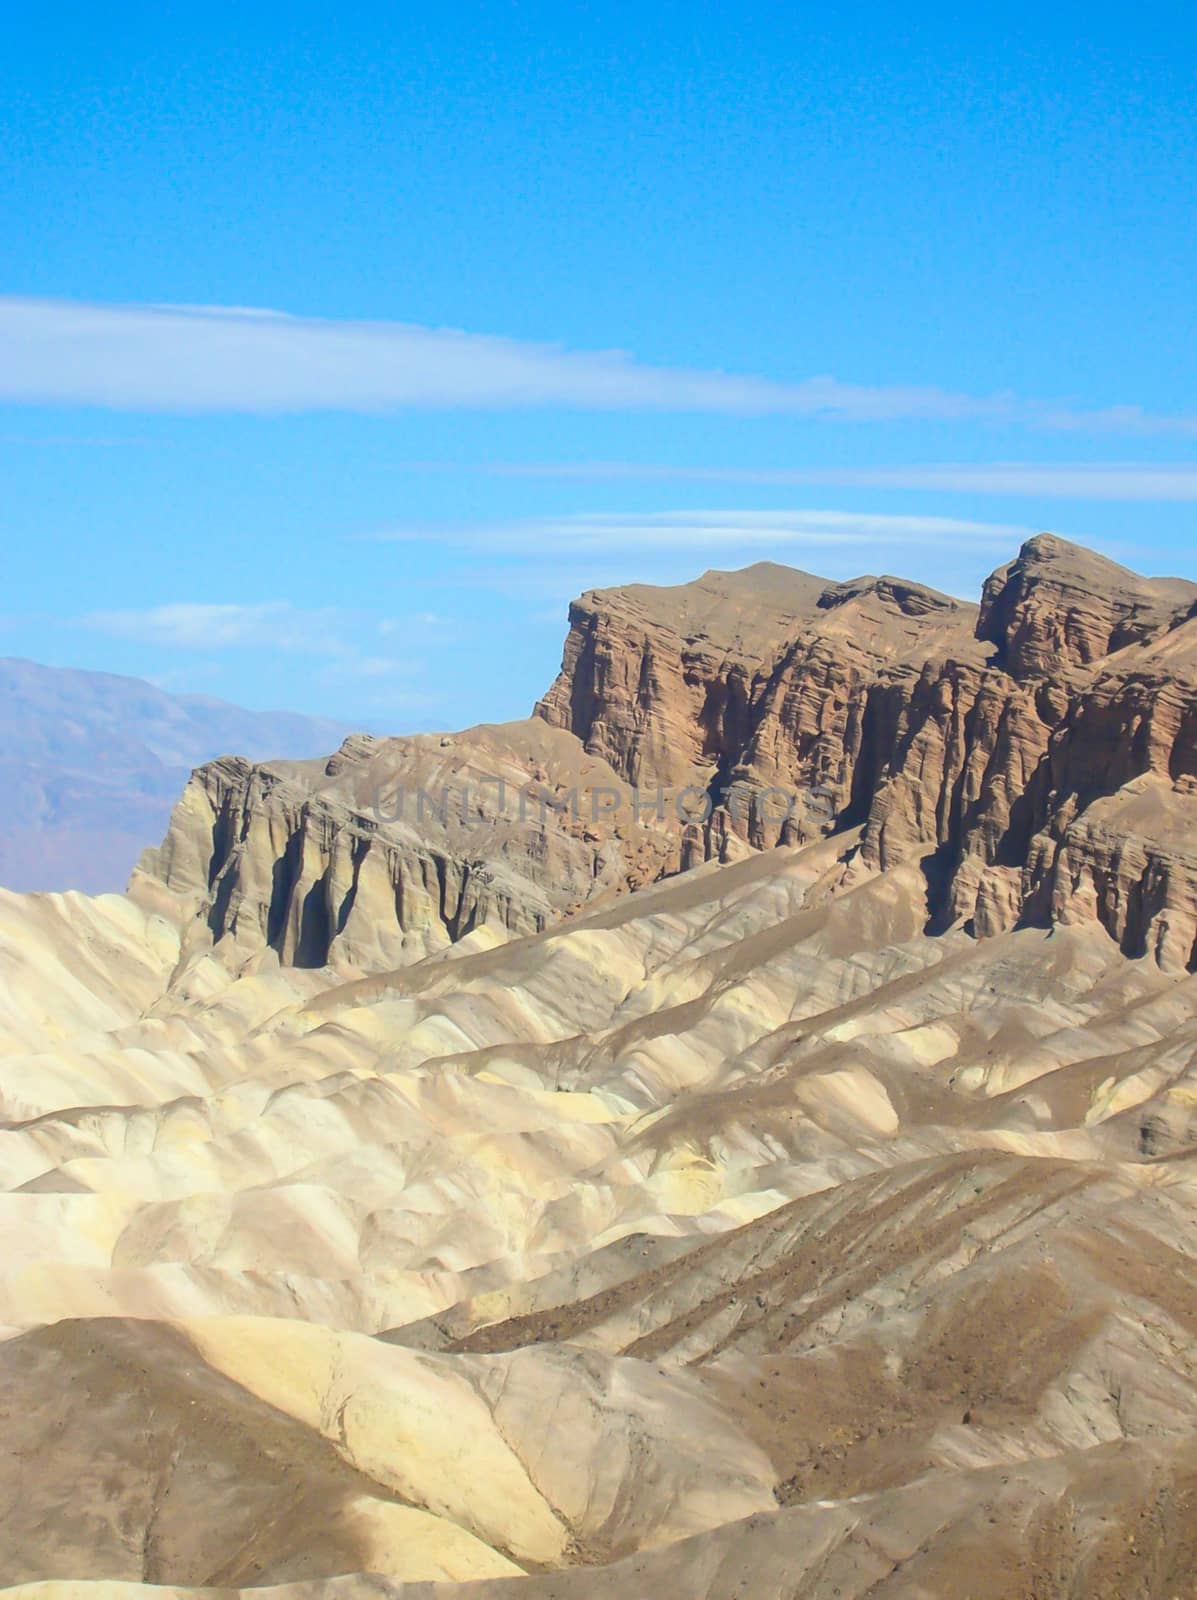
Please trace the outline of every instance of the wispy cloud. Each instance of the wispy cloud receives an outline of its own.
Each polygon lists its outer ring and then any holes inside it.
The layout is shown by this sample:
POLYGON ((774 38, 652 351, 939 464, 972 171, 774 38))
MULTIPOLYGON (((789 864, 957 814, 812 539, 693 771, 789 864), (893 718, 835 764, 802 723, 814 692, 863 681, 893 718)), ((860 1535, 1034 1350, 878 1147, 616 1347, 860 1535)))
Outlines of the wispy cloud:
POLYGON ((387 411, 415 407, 642 409, 737 414, 784 414, 858 421, 990 419, 1056 429, 1197 435, 1197 416, 1157 416, 1127 405, 1088 410, 1005 395, 977 396, 932 387, 853 384, 822 375, 787 383, 764 377, 649 365, 620 350, 589 351, 414 324, 305 318, 268 310, 158 305, 126 306, 0 296, 0 402, 99 406, 151 412, 228 412, 387 411))
POLYGON ((515 522, 453 526, 411 525, 366 536, 377 542, 429 542, 456 546, 491 555, 576 558, 581 554, 646 551, 742 553, 755 550, 798 550, 812 547, 947 546, 956 551, 962 543, 1005 548, 1030 536, 1035 530, 1028 526, 924 515, 874 514, 804 509, 773 511, 743 510, 692 510, 621 514, 587 514, 529 519, 515 522))
POLYGON ((436 704, 438 698, 408 684, 396 689, 396 681, 421 677, 425 662, 381 652, 371 647, 396 631, 403 619, 374 619, 337 608, 302 608, 282 599, 256 603, 170 603, 138 610, 99 610, 79 619, 82 625, 108 635, 163 650, 188 652, 187 682, 199 671, 212 669, 221 652, 285 652, 309 658, 318 665, 307 668, 322 680, 377 685, 377 694, 359 703, 422 708, 436 704), (196 665, 195 656, 208 657, 207 666, 196 665))
POLYGON ((850 487, 1058 498, 1099 501, 1188 502, 1197 500, 1197 465, 1136 463, 974 463, 848 468, 744 468, 596 460, 576 462, 506 463, 409 462, 400 464, 400 470, 416 473, 477 473, 498 477, 590 482, 683 482, 755 485, 765 487, 850 487))
POLYGON ((133 435, 60 434, 0 434, 0 447, 15 447, 21 450, 42 448, 70 450, 80 448, 93 449, 157 449, 173 447, 173 441, 163 438, 142 437, 133 435))
POLYGON ((944 418, 1000 414, 1008 403, 920 388, 855 386, 820 376, 797 384, 639 363, 622 351, 576 352, 557 346, 408 324, 302 318, 267 310, 174 306, 120 306, 0 297, 0 399, 146 410, 279 412, 321 410, 383 411, 408 407, 513 407, 550 405, 602 409, 642 408, 749 413, 784 412, 877 419, 904 416, 944 418))
POLYGON ((337 630, 343 619, 332 609, 305 610, 281 600, 254 603, 170 603, 139 610, 96 610, 82 619, 86 625, 104 633, 162 647, 212 650, 232 647, 293 650, 300 653, 335 656, 346 654, 348 647, 337 630))

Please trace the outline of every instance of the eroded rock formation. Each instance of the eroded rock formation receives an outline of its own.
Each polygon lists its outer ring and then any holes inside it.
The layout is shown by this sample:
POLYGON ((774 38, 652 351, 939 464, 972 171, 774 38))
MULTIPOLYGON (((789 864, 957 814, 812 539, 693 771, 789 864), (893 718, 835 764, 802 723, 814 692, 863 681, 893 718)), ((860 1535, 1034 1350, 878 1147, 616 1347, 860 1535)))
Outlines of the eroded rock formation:
POLYGON ((963 923, 978 935, 1091 915, 1127 951, 1183 968, 1197 947, 1197 906, 1183 841, 1197 808, 1197 585, 1141 578, 1051 535, 1040 535, 986 583, 980 608, 892 576, 833 583, 767 563, 664 590, 643 586, 592 592, 572 605, 562 670, 529 722, 423 738, 348 741, 328 763, 255 765, 230 759, 199 770, 180 803, 163 846, 141 862, 139 893, 156 881, 193 897, 203 936, 241 957, 266 948, 301 966, 409 961, 482 927, 522 935, 679 869, 859 827, 844 870, 873 873, 910 860, 926 862, 932 929, 963 923), (1143 778, 1154 782, 1122 806, 1134 819, 1134 845, 1109 845, 1115 796, 1143 778), (446 819, 414 796, 470 784, 473 801, 446 819), (404 817, 380 815, 377 799, 402 787, 413 801, 404 817))
POLYGON ((197 770, 176 808, 164 844, 142 856, 133 891, 151 904, 158 886, 186 899, 196 911, 189 944, 212 940, 234 961, 271 949, 287 966, 318 967, 330 962, 368 970, 412 961, 470 934, 531 935, 583 905, 652 881, 681 862, 680 830, 635 817, 625 786, 605 762, 586 753, 573 737, 535 721, 391 740, 353 736, 327 761, 255 765, 234 756, 197 770))
MULTIPOLYGON (((0 896, 0 1586, 18 1600, 253 1600, 617 1600, 648 1594, 699 1600, 902 1600, 1105 1600, 1189 1594, 1197 1562, 1197 1314, 1193 1306, 1197 1113, 1195 619, 1185 591, 1144 584, 1053 540, 1035 540, 991 587, 984 612, 893 578, 834 585, 793 577, 712 574, 681 597, 589 598, 567 655, 581 690, 578 729, 545 719, 416 739, 349 740, 326 762, 257 766, 230 758, 198 771, 130 897, 0 896), (822 835, 774 849, 764 816, 734 802, 779 784, 821 784, 832 810, 822 835), (704 789, 718 804, 705 822, 627 816, 631 778, 704 789), (763 580, 772 596, 754 633, 752 589, 763 580)), ((546 715, 572 717, 571 677, 545 701, 546 715)))
POLYGON ((985 936, 1030 919, 1093 914, 1124 947, 1171 962, 1192 960, 1197 910, 1177 848, 1178 816, 1197 818, 1187 779, 1197 771, 1197 586, 1178 580, 1146 580, 1052 535, 1040 535, 986 582, 980 609, 890 577, 830 585, 797 574, 785 591, 770 567, 705 576, 683 602, 670 590, 597 591, 574 604, 562 673, 537 713, 573 731, 626 778, 703 782, 728 812, 723 826, 759 848, 779 841, 780 823, 754 811, 751 798, 774 786, 827 796, 838 829, 863 824, 859 861, 871 870, 922 857, 932 866, 933 925, 967 922, 985 936), (1139 804, 1140 846, 1085 865, 1086 847, 1099 851, 1099 812, 1086 822, 1090 807, 1146 775, 1160 779, 1169 797, 1156 808, 1160 828, 1139 804), (758 634, 744 620, 750 584, 789 598, 784 616, 770 599, 758 634), (1093 895, 1069 888, 1097 874, 1108 888, 1093 895))
POLYGON ((728 752, 742 748, 751 734, 750 709, 762 673, 768 671, 781 648, 817 610, 824 580, 771 563, 761 563, 736 573, 710 572, 692 583, 669 588, 640 585, 589 593, 572 604, 561 672, 534 714, 577 735, 589 750, 604 757, 630 784, 687 784, 697 769, 719 763, 728 752))

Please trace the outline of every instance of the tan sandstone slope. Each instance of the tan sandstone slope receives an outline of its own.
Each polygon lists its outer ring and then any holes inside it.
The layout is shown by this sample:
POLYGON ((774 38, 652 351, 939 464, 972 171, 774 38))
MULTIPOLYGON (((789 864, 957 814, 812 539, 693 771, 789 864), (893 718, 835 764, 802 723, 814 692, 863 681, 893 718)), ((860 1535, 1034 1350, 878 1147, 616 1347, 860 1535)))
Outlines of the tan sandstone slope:
MULTIPOLYGON (((586 597, 573 617, 610 617, 585 725, 517 724, 441 739, 352 742, 328 763, 254 768, 228 760, 198 773, 132 898, 0 895, 0 1585, 35 1600, 153 1600, 262 1594, 316 1600, 1158 1600, 1191 1593, 1197 1564, 1197 977, 1191 969, 1194 659, 1188 590, 1145 583, 1055 540, 1036 540, 990 584, 978 612, 895 579, 836 585, 766 573, 771 599, 753 628, 753 570, 686 589, 586 597), (539 793, 643 783, 659 731, 688 757, 661 780, 759 786, 809 769, 835 789, 838 816, 826 835, 681 869, 693 831, 493 803, 464 817, 377 820, 379 783, 527 772, 539 793), (685 723, 679 688, 710 705, 734 677, 743 719, 685 723), (648 653, 643 704, 626 689, 648 653)), ((726 856, 738 838, 730 812, 710 830, 726 856)))

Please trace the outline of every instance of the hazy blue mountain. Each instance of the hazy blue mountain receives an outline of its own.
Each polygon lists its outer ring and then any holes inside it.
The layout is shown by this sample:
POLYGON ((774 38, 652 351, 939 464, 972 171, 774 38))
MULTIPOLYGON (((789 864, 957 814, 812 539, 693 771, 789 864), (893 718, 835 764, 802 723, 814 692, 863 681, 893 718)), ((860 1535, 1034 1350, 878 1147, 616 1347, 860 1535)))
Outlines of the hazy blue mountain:
POLYGON ((122 889, 140 850, 163 835, 172 804, 193 767, 222 754, 237 753, 256 759, 307 757, 332 752, 351 729, 328 720, 287 713, 256 713, 207 697, 171 695, 142 680, 98 672, 53 668, 18 659, 0 659, 0 886, 24 890, 78 888, 92 893, 122 889))

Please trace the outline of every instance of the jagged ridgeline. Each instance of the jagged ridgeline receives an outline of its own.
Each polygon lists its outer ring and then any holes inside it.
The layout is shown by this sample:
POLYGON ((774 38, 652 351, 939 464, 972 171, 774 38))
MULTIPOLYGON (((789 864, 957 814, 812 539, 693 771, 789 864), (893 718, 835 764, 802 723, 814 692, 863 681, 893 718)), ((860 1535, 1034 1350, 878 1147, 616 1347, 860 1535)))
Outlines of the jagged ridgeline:
POLYGON ((211 939, 234 960, 269 948, 288 964, 369 968, 414 960, 478 930, 525 935, 683 869, 829 833, 841 838, 844 882, 909 861, 923 866, 930 931, 961 925, 983 938, 1017 927, 1097 921, 1125 952, 1182 971, 1197 961, 1197 585, 1142 578, 1054 536, 1041 534, 987 581, 978 607, 892 576, 834 583, 768 563, 667 589, 638 585, 589 593, 571 605, 562 671, 529 720, 440 736, 348 740, 329 761, 257 765, 229 758, 200 769, 181 798, 163 846, 144 855, 133 888, 144 900, 159 883, 193 904, 192 947, 211 939))

